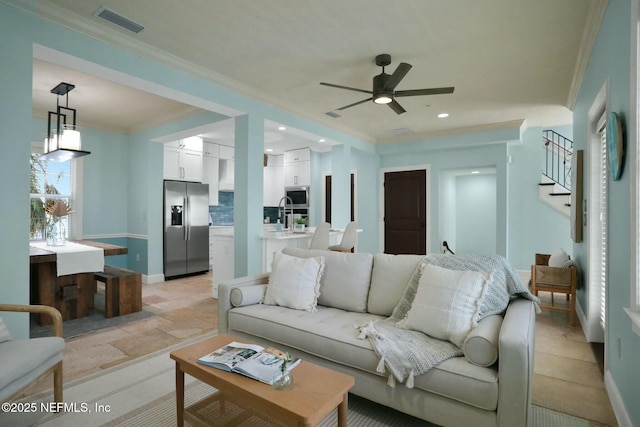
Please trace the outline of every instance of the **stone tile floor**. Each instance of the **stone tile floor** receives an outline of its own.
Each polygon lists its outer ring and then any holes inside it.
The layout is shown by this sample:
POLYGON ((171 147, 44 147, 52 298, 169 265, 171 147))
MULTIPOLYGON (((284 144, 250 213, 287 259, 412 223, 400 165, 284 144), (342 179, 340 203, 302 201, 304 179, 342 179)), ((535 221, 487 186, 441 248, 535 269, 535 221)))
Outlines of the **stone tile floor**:
MULTIPOLYGON (((532 402, 537 405, 593 421, 600 424, 613 427, 618 425, 604 385, 603 375, 598 365, 598 359, 591 346, 586 340, 580 327, 570 327, 569 313, 542 308, 542 314, 537 315, 536 321, 534 374, 532 402)), ((555 305, 564 304, 564 294, 555 294, 555 305)), ((550 293, 540 292, 540 298, 548 303, 550 299, 550 293)))
MULTIPOLYGON (((217 300, 211 297, 211 273, 154 284, 143 284, 143 304, 145 309, 157 313, 156 316, 87 335, 67 340, 64 358, 64 379, 65 383, 100 371, 191 338, 217 329, 217 300)), ((603 425, 615 427, 617 423, 606 392, 602 375, 592 349, 579 327, 570 327, 568 313, 543 309, 536 319, 536 344, 532 403, 537 405, 590 420, 603 425)), ((51 388, 51 379, 49 375, 29 390, 29 394, 51 388)), ((540 298, 550 298, 545 293, 541 293, 540 298)))

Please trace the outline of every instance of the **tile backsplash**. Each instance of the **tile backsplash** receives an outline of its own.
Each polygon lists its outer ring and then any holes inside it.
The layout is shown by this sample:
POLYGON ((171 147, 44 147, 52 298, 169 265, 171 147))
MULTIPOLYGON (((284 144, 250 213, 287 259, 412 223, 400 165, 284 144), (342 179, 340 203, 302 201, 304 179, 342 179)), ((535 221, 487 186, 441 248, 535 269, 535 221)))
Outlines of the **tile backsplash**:
MULTIPOLYGON (((209 211, 212 222, 212 225, 217 225, 222 226, 234 224, 234 192, 225 192, 221 191, 219 194, 219 204, 216 206, 209 206, 209 211)), ((263 207, 263 214, 262 218, 269 218, 269 223, 276 223, 278 216, 278 207, 263 207)))
POLYGON ((234 192, 225 192, 221 191, 218 193, 219 203, 217 206, 209 206, 209 212, 213 222, 213 225, 233 225, 234 221, 234 192))

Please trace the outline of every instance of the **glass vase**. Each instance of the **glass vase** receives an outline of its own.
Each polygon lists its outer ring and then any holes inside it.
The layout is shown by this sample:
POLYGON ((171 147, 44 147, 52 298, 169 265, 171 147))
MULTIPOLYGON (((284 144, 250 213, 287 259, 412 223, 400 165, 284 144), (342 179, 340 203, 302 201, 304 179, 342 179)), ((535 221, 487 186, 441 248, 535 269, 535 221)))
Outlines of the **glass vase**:
POLYGON ((281 390, 287 390, 293 387, 293 378, 292 373, 289 372, 282 374, 273 382, 272 386, 274 389, 281 390))
POLYGON ((64 225, 61 221, 52 221, 47 225, 46 241, 48 246, 64 246, 66 243, 66 231, 64 225))

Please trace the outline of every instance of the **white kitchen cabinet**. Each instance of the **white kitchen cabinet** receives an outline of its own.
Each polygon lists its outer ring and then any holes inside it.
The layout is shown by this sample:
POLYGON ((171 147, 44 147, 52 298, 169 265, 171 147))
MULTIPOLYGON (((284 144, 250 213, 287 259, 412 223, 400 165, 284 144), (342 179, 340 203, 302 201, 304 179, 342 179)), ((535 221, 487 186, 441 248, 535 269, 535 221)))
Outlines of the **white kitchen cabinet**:
POLYGON ((219 145, 219 156, 221 159, 230 160, 234 160, 234 148, 229 146, 223 145, 219 145))
POLYGON ((284 182, 285 186, 306 186, 310 185, 310 148, 301 149, 285 151, 284 156, 284 182))
POLYGON ((285 151, 284 156, 284 161, 285 165, 287 164, 308 161, 310 161, 310 148, 303 148, 301 149, 291 150, 285 151))
POLYGON ((218 298, 218 285, 222 282, 233 279, 235 274, 234 269, 234 241, 233 228, 229 226, 230 230, 225 230, 215 229, 210 235, 213 242, 212 274, 213 280, 212 297, 218 298), (222 233, 230 231, 230 234, 225 235, 222 233))
POLYGON ((211 157, 205 156, 203 160, 204 165, 203 178, 203 182, 209 184, 209 205, 216 206, 219 204, 218 192, 219 190, 219 159, 216 157, 211 157))
POLYGON ((304 161, 302 162, 289 164, 285 164, 284 169, 284 181, 285 187, 290 186, 306 186, 310 185, 310 161, 304 161))
POLYGON ((166 179, 195 182, 203 182, 203 142, 201 138, 197 137, 192 137, 165 144, 164 149, 163 174, 165 180, 166 179))
POLYGON ((268 164, 263 169, 263 206, 277 206, 284 193, 284 168, 282 162, 282 155, 278 156, 272 156, 270 155, 268 159, 268 164))
POLYGON ((214 143, 208 142, 205 141, 203 147, 203 153, 204 157, 212 157, 219 158, 219 145, 214 143))

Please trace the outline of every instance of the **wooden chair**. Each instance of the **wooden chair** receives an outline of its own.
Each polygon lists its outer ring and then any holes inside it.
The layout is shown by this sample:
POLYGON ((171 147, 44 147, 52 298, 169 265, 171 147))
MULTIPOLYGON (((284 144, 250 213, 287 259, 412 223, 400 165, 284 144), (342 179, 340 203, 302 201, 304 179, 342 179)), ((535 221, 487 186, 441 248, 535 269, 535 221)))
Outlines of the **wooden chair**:
POLYGON ((546 254, 536 254, 535 264, 531 266, 531 292, 537 296, 539 291, 551 292, 551 304, 540 304, 540 308, 546 308, 554 310, 567 311, 570 315, 570 322, 571 326, 577 326, 577 317, 575 308, 577 281, 577 268, 573 266, 569 267, 552 267, 548 266, 550 255, 546 254), (568 307, 555 305, 554 298, 554 293, 562 293, 566 294, 566 300, 570 302, 568 307))
POLYGON ((54 337, 35 338, 19 340, 11 340, 0 343, 0 358, 3 366, 0 366, 0 402, 15 400, 25 388, 46 375, 53 372, 53 385, 54 401, 63 402, 63 351, 65 343, 63 338, 61 313, 55 307, 39 305, 0 304, 0 311, 20 312, 46 314, 53 318, 53 331, 54 337))

